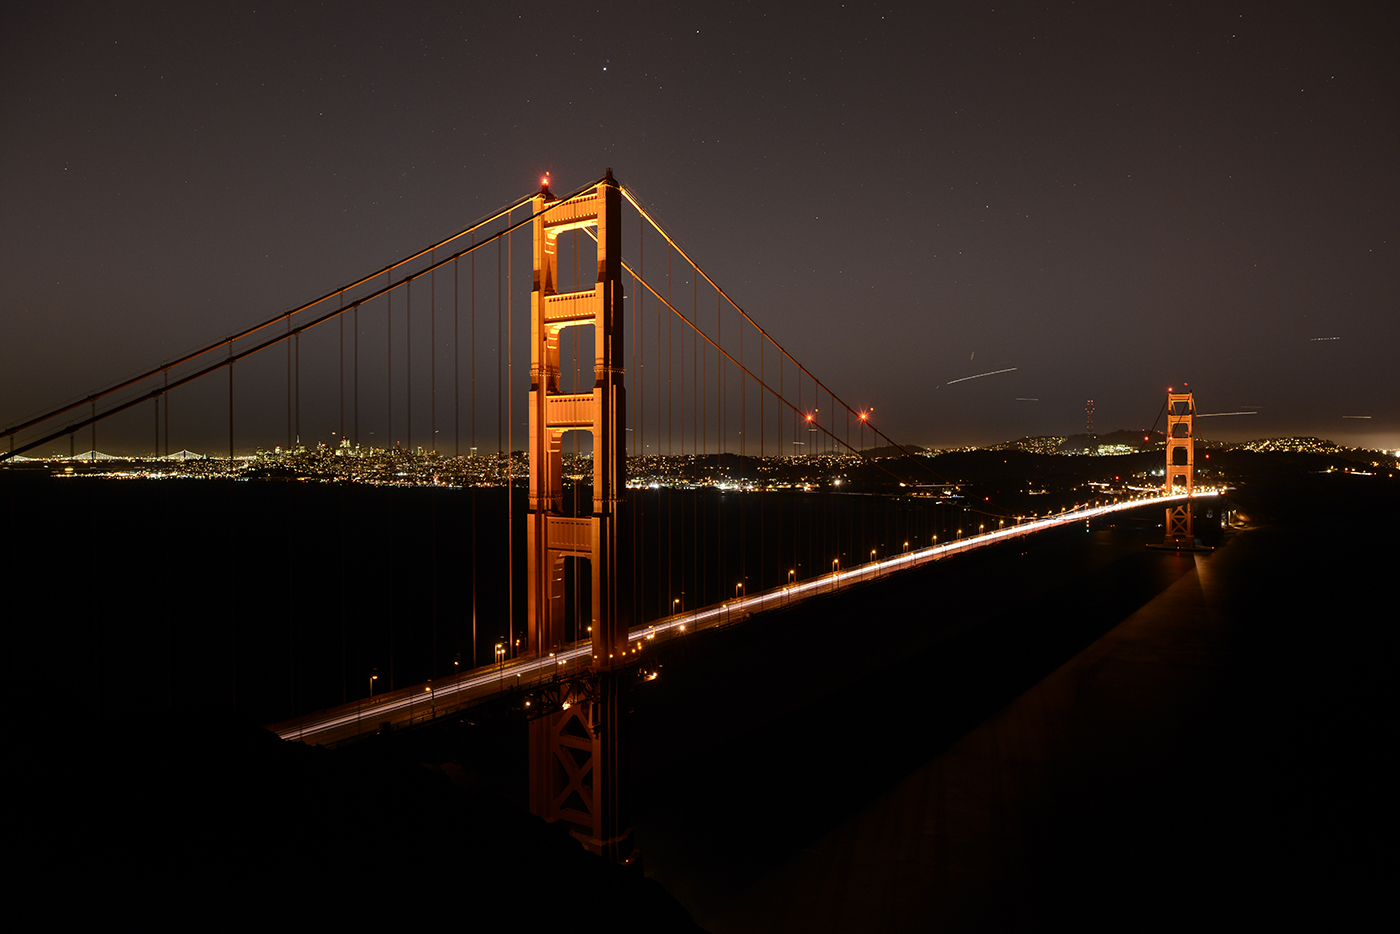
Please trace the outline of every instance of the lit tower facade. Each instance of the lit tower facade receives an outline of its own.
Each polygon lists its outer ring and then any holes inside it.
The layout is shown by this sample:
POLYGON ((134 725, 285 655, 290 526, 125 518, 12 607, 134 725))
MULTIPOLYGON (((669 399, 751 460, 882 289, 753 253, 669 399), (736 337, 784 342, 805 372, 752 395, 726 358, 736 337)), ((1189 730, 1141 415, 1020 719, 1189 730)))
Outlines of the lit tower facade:
POLYGON ((1166 463, 1164 490, 1167 494, 1186 493, 1186 501, 1168 505, 1166 509, 1166 542, 1170 544, 1190 546, 1194 544, 1192 521, 1193 506, 1194 430, 1195 412, 1193 394, 1189 392, 1176 393, 1169 389, 1167 400, 1166 463))
POLYGON ((591 571, 591 676, 563 709, 530 722, 531 809, 548 821, 566 820, 589 849, 621 862, 631 854, 630 834, 621 818, 618 782, 618 678, 627 651, 631 578, 630 528, 626 526, 624 345, 620 191, 610 172, 594 189, 568 200, 554 199, 546 183, 534 200, 534 280, 532 298, 527 604, 528 652, 542 657, 565 643, 564 566, 566 559, 587 560, 591 571), (564 516, 562 509, 562 435, 573 430, 591 431, 593 442, 592 516, 564 516), (597 276, 593 287, 573 292, 558 292, 557 238, 575 228, 597 233, 597 276), (594 328, 594 384, 590 392, 560 392, 559 338, 563 329, 588 325, 594 328))

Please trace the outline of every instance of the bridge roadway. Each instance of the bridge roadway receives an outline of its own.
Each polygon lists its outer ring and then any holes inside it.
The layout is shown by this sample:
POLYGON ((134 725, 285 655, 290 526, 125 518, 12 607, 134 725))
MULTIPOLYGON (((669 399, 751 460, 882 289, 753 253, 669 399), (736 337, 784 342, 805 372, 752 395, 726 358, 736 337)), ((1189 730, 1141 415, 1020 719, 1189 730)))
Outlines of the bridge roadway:
MULTIPOLYGON (((588 667, 591 644, 582 641, 542 658, 524 656, 443 679, 389 692, 373 698, 309 714, 268 727, 281 738, 331 746, 379 731, 385 722, 399 728, 483 703, 502 693, 529 690, 560 679, 582 674, 588 667)), ((869 562, 696 610, 685 612, 631 628, 628 640, 640 662, 645 643, 733 623, 747 616, 839 590, 843 586, 871 580, 997 542, 1122 511, 1186 499, 1185 495, 1152 494, 1101 505, 1094 505, 869 562)), ((1218 495, 1217 490, 1197 489, 1193 496, 1204 499, 1218 495)))

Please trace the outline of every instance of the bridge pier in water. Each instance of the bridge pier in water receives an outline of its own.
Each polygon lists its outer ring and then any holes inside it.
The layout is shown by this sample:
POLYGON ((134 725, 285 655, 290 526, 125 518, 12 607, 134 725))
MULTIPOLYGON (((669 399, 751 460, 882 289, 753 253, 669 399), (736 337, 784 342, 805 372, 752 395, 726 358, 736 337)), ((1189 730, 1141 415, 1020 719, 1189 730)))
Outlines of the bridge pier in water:
POLYGON ((588 849, 621 863, 632 857, 631 832, 623 815, 619 784, 620 718, 625 707, 620 697, 630 621, 631 530, 627 523, 623 304, 621 248, 621 194, 610 172, 593 190, 568 200, 554 199, 546 185, 534 199, 534 281, 531 302, 531 384, 529 410, 530 479, 527 530, 527 652, 542 657, 566 644, 564 570, 565 560, 588 561, 591 579, 591 663, 586 677, 561 686, 554 709, 530 722, 530 801, 532 811, 548 821, 565 820, 588 849), (590 430, 593 442, 592 516, 564 515, 562 488, 562 439, 565 431, 590 430), (597 279, 592 289, 558 292, 557 236, 565 231, 590 228, 597 231, 597 279), (594 328, 595 356, 592 392, 560 391, 559 337, 564 329, 590 325, 594 328))

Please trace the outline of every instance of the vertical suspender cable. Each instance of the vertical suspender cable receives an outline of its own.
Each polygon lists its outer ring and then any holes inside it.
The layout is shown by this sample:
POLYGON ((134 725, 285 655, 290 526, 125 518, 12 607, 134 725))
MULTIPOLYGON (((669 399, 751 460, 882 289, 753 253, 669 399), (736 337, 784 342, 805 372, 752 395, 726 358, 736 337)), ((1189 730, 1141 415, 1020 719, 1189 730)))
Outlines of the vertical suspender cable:
POLYGON ((509 653, 514 657, 515 643, 514 634, 514 590, 513 507, 514 495, 512 455, 513 449, 513 320, 513 231, 507 235, 506 294, 507 324, 507 403, 507 462, 508 568, 508 623, 509 653))
MULTIPOLYGON (((638 405, 637 430, 637 455, 640 463, 645 464, 647 449, 645 441, 645 401, 646 397, 645 380, 644 313, 644 291, 639 286, 636 290, 636 310, 634 318, 637 324, 638 383, 637 390, 638 405)), ((645 536, 645 507, 647 499, 644 486, 638 495, 634 516, 634 546, 632 550, 634 593, 631 606, 636 607, 639 618, 644 612, 645 549, 641 546, 645 536)), ((638 217, 638 270, 644 273, 644 219, 638 217)))
POLYGON ((737 473, 738 535, 738 570, 739 582, 743 583, 746 558, 745 540, 746 528, 746 497, 744 493, 744 472, 746 413, 746 390, 747 380, 743 360, 744 346, 743 333, 744 329, 742 318, 738 322, 738 353, 739 369, 737 374, 738 384, 738 402, 740 411, 738 443, 737 473))
MULTIPOLYGON (((684 346, 687 332, 682 328, 680 339, 680 347, 677 354, 680 372, 677 383, 678 387, 680 415, 680 424, 678 452, 682 459, 678 465, 677 476, 683 476, 685 439, 686 429, 685 423, 687 410, 684 389, 684 346)), ((682 547, 681 563, 679 567, 680 575, 680 592, 684 594, 686 565, 684 547, 682 547)), ((680 506, 682 514, 681 518, 682 536, 685 522, 684 503, 682 499, 680 506)), ((667 611, 673 610, 675 606, 674 601, 667 611)))
MULTIPOLYGON (((580 568, 578 559, 571 559, 568 563, 573 568, 574 598, 574 612, 572 620, 567 621, 565 629, 565 640, 569 641, 567 637, 569 628, 568 623, 572 624, 574 640, 579 638, 579 622, 581 590, 580 568)), ((572 248, 574 263, 573 291, 578 291, 581 287, 581 260, 579 252, 580 230, 575 228, 572 234, 572 248)), ((573 392, 582 392, 579 327, 571 328, 573 333, 574 343, 573 353, 575 366, 575 377, 572 388, 573 392)), ((570 483, 573 493, 573 503, 572 516, 579 517, 579 483, 575 481, 570 483)), ((577 461, 579 454, 580 432, 574 432, 574 454, 577 461)))
POLYGON ((232 357, 233 349, 231 341, 229 345, 228 382, 228 416, 229 438, 229 469, 231 474, 233 470, 234 447, 233 434, 234 401, 233 380, 233 362, 232 357))
MULTIPOLYGON (((292 349, 290 340, 285 340, 286 358, 286 449, 289 454, 292 448, 292 349)), ((286 333, 290 338, 291 332, 291 315, 286 318, 286 333)))
MULTIPOLYGON (((392 455, 394 447, 393 437, 392 368, 392 289, 386 292, 386 358, 387 378, 386 382, 387 394, 387 418, 388 436, 385 443, 388 451, 392 455)), ((393 674, 391 665, 390 678, 392 688, 393 674)))
MULTIPOLYGON (((341 644, 342 705, 348 701, 348 634, 346 613, 347 603, 347 570, 344 554, 338 556, 337 564, 339 571, 339 612, 341 644)), ((339 337, 338 371, 339 377, 339 424, 337 444, 338 453, 345 439, 344 346, 344 290, 339 294, 339 304, 342 314, 338 315, 339 337)), ((346 500, 348 483, 338 484, 339 524, 339 540, 342 544, 347 541, 346 518, 346 500)), ((343 468, 348 480, 350 469, 347 464, 343 468)))
MULTIPOLYGON (((472 459, 472 470, 476 471, 476 385, 475 318, 475 251, 471 255, 470 342, 471 364, 470 371, 471 385, 470 408, 470 455, 472 459)), ((472 487, 471 521, 472 573, 472 646, 473 670, 478 666, 477 647, 477 551, 476 530, 477 482, 473 482, 472 487)))
MULTIPOLYGON (((666 485, 666 576, 666 593, 662 595, 663 604, 660 615, 665 616, 669 609, 673 585, 672 574, 673 558, 672 554, 673 542, 671 518, 672 500, 670 487, 666 485)), ((672 326, 673 316, 667 316, 668 361, 666 370, 667 390, 667 444, 666 453, 668 458, 674 455, 672 435, 672 371, 674 365, 672 351, 672 326)), ((669 305, 672 299, 672 268, 671 251, 667 250, 667 300, 669 305)), ((658 314, 660 311, 660 303, 658 303, 658 314)))
MULTIPOLYGON (((692 425, 692 537, 692 572, 690 586, 694 595, 698 577, 698 566, 700 559, 699 510, 698 474, 700 459, 705 453, 699 443, 696 404, 698 400, 696 396, 698 351, 699 341, 692 334, 692 399, 690 408, 692 425)), ((692 320, 696 319, 698 314, 698 277, 692 273, 692 320)))
MULTIPOLYGON (((337 318, 339 329, 339 347, 338 364, 339 386, 339 423, 337 444, 345 438, 344 371, 344 317, 342 313, 337 318)), ((342 291, 340 298, 340 308, 344 308, 344 295, 342 291)))
MULTIPOLYGON (((432 562, 431 571, 432 660, 430 669, 432 678, 437 678, 438 644, 438 542, 437 531, 438 509, 437 461, 434 456, 434 480, 430 493, 432 562)), ((435 456, 437 450, 436 427, 436 381, 435 377, 436 351, 435 322, 436 315, 435 296, 435 250, 430 255, 430 262, 433 266, 430 275, 430 431, 428 451, 435 456)))
POLYGON ((436 313, 435 280, 436 273, 434 252, 430 257, 430 262, 435 263, 430 275, 430 440, 429 449, 433 452, 437 452, 436 405, 436 313))
POLYGON ((743 338, 744 324, 741 318, 738 323, 739 335, 739 393, 740 416, 739 461, 739 499, 740 521, 739 546, 739 575, 740 583, 744 582, 746 567, 746 514, 747 498, 744 485, 744 459, 746 452, 746 419, 747 415, 746 398, 747 379, 743 356, 744 342, 743 338))
POLYGON ((453 260, 453 302, 454 306, 453 321, 453 398, 454 432, 454 457, 460 457, 460 360, 459 337, 460 326, 459 315, 459 261, 453 260))
MULTIPOLYGON (((498 329, 498 338, 496 350, 497 371, 496 376, 497 399, 498 455, 495 464, 498 469, 506 450, 503 431, 504 427, 503 420, 504 405, 503 390, 504 369, 502 365, 502 353, 504 345, 503 312, 503 243, 498 239, 497 313, 498 329)), ((509 502, 508 470, 507 472, 507 502, 509 502)), ((508 562, 513 560, 513 556, 508 554, 508 562)))
POLYGON ((358 320, 359 302, 354 305, 352 325, 353 385, 353 424, 354 444, 357 449, 360 443, 359 429, 358 380, 358 337, 359 333, 358 320))
MULTIPOLYGON (((394 598, 395 576, 395 557, 392 549, 388 549, 387 559, 388 577, 386 592, 388 609, 389 689, 394 691, 396 684, 396 660, 395 647, 396 602, 394 598)), ((388 437, 386 441, 386 450, 391 457, 396 453, 393 435, 392 370, 392 287, 386 291, 386 305, 387 417, 388 437)), ((395 489, 391 484, 386 492, 388 523, 387 542, 395 541, 394 513, 395 489)), ((386 273, 386 285, 391 281, 386 273)))
MULTIPOLYGON (((662 376, 660 360, 661 309, 659 299, 657 303, 656 329, 653 340, 654 352, 654 374, 656 393, 656 429, 654 439, 655 449, 651 463, 653 469, 659 476, 662 432, 661 427, 661 384, 662 376)), ((663 598, 660 592, 660 579, 662 558, 660 521, 661 517, 660 501, 662 494, 658 483, 655 503, 657 524, 656 529, 657 540, 648 552, 654 557, 655 577, 643 580, 653 580, 658 601, 663 598)), ((639 242, 644 241, 644 222, 639 219, 639 242)), ((644 262, 639 255, 639 272, 644 273, 644 262)))
POLYGON ((505 378, 505 369, 501 363, 501 353, 505 346, 505 322, 500 320, 503 313, 505 296, 501 281, 501 258, 503 258, 505 246, 496 240, 496 448, 497 454, 505 454, 505 425, 503 420, 505 409, 504 387, 500 380, 505 378))
MULTIPOLYGON (((701 343, 700 352, 700 389, 701 421, 700 450, 708 460, 708 346, 701 343)), ((695 599, 697 607, 708 603, 708 560, 709 550, 706 546, 700 556, 700 567, 701 575, 695 599)), ((698 319, 698 303, 694 318, 698 319)))
MULTIPOLYGON (((454 459, 460 458, 460 426, 459 403, 460 399, 459 372, 460 368, 459 333, 459 261, 454 260, 453 265, 453 401, 454 423, 454 459)), ((474 626, 474 589, 476 556, 474 534, 470 552, 472 569, 472 613, 474 626)), ((461 629, 460 624, 455 627, 454 649, 459 663, 461 656, 461 629)), ((472 482, 471 500, 474 526, 475 492, 476 483, 472 482)), ((460 673, 460 666, 454 670, 454 674, 460 673)), ((460 470, 462 465, 458 462, 455 467, 460 470)))
MULTIPOLYGON (((227 602, 230 646, 229 653, 229 669, 231 692, 231 708, 237 710, 237 659, 236 614, 233 602, 230 598, 227 602)), ((228 345, 229 360, 227 365, 228 369, 228 416, 229 438, 229 471, 231 480, 233 473, 233 458, 234 454, 233 429, 234 406, 233 363, 233 345, 231 340, 228 345)), ((233 512, 233 484, 228 482, 225 486, 227 495, 226 504, 230 520, 233 512)), ((231 549, 234 555, 238 555, 236 549, 231 549)))
POLYGON ((438 646, 438 537, 437 533, 438 523, 438 486, 435 481, 430 488, 431 538, 431 573, 430 577, 431 599, 432 656, 430 669, 432 678, 437 678, 438 646))
MULTIPOLYGON (((631 346, 633 365, 632 369, 636 376, 635 392, 637 400, 637 414, 629 417, 633 424, 630 456, 639 464, 644 451, 645 422, 643 417, 645 401, 643 352, 641 343, 642 313, 642 289, 634 288, 636 296, 632 313, 633 331, 631 346)), ((630 491, 622 494, 631 499, 630 520, 632 541, 631 553, 632 569, 632 591, 630 595, 630 604, 639 615, 643 605, 637 588, 640 575, 637 570, 642 550, 640 541, 644 493, 639 489, 634 496, 630 491)), ((639 244, 642 222, 639 218, 639 244)), ((636 277, 634 273, 633 282, 636 287, 636 277)), ((599 455, 595 449, 595 458, 599 455)))
MULTIPOLYGON (((673 356, 672 331, 673 317, 667 316, 668 362, 666 371, 667 383, 667 455, 673 454, 672 425, 673 412, 672 405, 672 382, 674 362, 673 356)), ((672 251, 667 250, 667 303, 672 304, 672 251)))

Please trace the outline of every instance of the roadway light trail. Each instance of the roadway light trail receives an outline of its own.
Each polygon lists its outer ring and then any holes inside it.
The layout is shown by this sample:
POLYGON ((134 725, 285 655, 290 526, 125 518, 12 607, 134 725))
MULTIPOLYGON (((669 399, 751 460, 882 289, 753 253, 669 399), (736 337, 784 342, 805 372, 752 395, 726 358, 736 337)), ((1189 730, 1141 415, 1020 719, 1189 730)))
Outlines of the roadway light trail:
POLYGON ((1198 413, 1195 417, 1199 418, 1208 417, 1219 417, 1228 416, 1249 415, 1258 414, 1257 411, 1237 411, 1235 412, 1207 413, 1198 413))
MULTIPOLYGON (((322 711, 269 727, 283 739, 325 743, 339 742, 376 731, 382 721, 409 722, 452 710, 466 701, 479 701, 509 689, 525 691, 554 681, 557 675, 580 675, 593 649, 586 641, 542 658, 520 658, 433 683, 430 700, 423 699, 427 685, 415 685, 370 701, 322 711)), ((629 645, 665 635, 675 636, 733 622, 745 615, 785 606, 796 600, 831 592, 845 585, 921 565, 996 542, 1129 509, 1187 499, 1187 494, 1165 495, 1159 494, 1075 510, 846 568, 837 567, 833 572, 751 595, 747 594, 719 605, 679 614, 630 629, 628 636, 629 645)), ((1217 496, 1219 491, 1198 489, 1194 495, 1199 498, 1217 496)))
POLYGON ((945 385, 951 385, 960 382, 1013 371, 1018 370, 1017 366, 1003 369, 960 378, 950 381, 945 385))

